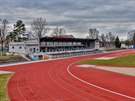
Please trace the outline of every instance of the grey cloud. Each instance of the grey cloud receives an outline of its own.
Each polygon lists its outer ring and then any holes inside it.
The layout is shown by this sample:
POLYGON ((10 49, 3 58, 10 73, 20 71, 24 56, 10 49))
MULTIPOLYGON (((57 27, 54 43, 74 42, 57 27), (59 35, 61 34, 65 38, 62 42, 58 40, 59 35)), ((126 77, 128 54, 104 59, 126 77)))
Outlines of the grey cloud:
POLYGON ((16 20, 21 19, 27 24, 31 24, 30 23, 34 18, 41 17, 46 17, 49 25, 61 26, 65 26, 65 28, 74 33, 85 33, 85 36, 88 32, 88 28, 94 27, 100 30, 102 34, 104 32, 106 33, 110 31, 120 34, 125 33, 129 30, 135 29, 135 18, 134 20, 135 14, 134 12, 135 6, 134 7, 135 0, 85 0, 1 0, 1 2, 0 6, 2 6, 1 10, 1 17, 9 19, 11 23, 15 23, 16 20))

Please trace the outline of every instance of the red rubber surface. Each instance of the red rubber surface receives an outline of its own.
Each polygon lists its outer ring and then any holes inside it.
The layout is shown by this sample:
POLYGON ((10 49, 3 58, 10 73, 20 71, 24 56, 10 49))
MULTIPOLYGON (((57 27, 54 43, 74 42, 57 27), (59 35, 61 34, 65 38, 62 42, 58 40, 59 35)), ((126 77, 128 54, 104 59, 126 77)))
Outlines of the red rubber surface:
MULTIPOLYGON (((88 56, 76 57, 64 59, 49 61, 44 62, 27 64, 12 66, 5 67, 0 69, 1 70, 13 71, 15 73, 10 79, 8 83, 8 93, 11 101, 134 101, 134 100, 115 94, 110 93, 84 83, 78 80, 72 76, 68 73, 67 68, 70 64, 81 60, 100 57, 105 56, 118 56, 127 54, 131 53, 135 53, 135 51, 133 50, 123 50, 125 51, 121 51, 108 53, 93 55, 88 56)), ((89 82, 91 82, 104 88, 125 94, 129 96, 135 97, 135 77, 120 74, 111 72, 108 72, 96 69, 90 69, 86 70, 85 68, 79 68, 73 65, 70 69, 71 72, 78 77, 89 82)))

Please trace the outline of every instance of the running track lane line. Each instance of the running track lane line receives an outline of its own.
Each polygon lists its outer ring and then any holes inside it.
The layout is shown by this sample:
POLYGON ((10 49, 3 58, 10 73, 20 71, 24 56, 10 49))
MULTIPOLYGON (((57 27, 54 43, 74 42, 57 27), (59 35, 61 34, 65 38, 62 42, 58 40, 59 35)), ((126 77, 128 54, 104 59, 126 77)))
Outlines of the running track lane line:
POLYGON ((49 75, 52 81, 60 87, 71 93, 76 95, 77 96, 78 96, 83 99, 87 101, 89 101, 89 99, 87 99, 71 91, 63 86, 62 86, 53 79, 51 75, 51 71, 49 69, 49 75))
POLYGON ((76 76, 69 71, 71 70, 69 70, 72 65, 76 63, 77 62, 74 62, 70 64, 67 68, 68 73, 75 78, 80 81, 84 83, 92 86, 105 91, 115 94, 121 96, 134 100, 135 100, 135 98, 127 95, 123 94, 113 91, 110 90, 96 85, 81 79, 76 76))
MULTIPOLYGON (((21 72, 17 79, 17 88, 22 97, 24 101, 28 101, 26 99, 22 93, 19 87, 19 85, 18 81, 22 74, 21 72)), ((11 99, 10 98, 10 100, 11 100, 11 99)))
MULTIPOLYGON (((22 63, 22 64, 30 64, 31 62, 30 63, 22 63)), ((12 65, 19 65, 19 64, 12 64, 12 65)), ((80 56, 74 56, 74 57, 80 57, 80 56)), ((44 62, 44 61, 38 61, 38 62, 44 62)), ((116 51, 112 53, 118 52, 118 51, 116 51)), ((103 53, 98 53, 98 54, 103 54, 103 53)), ((68 57, 68 58, 73 58, 73 57, 68 57)), ((87 55, 83 55, 83 56, 87 56, 87 55)), ((110 53, 110 52, 107 52, 107 53, 110 53)), ((57 59, 54 59, 54 60, 57 60, 57 59)), ((63 58, 61 58, 62 60, 63 58)), ((58 60, 60 60, 59 58, 58 60)), ((51 61, 50 59, 49 61, 51 61)), ((17 84, 18 84, 18 81, 17 84)), ((93 54, 92 54, 93 55, 93 54)), ((65 58, 64 58, 65 59, 65 58)), ((37 61, 36 61, 37 62, 37 61)), ((84 80, 83 81, 84 81, 84 80)), ((86 81, 85 81, 86 82, 86 81)), ((96 86, 96 85, 95 85, 96 86)), ((20 90, 19 91, 20 91, 20 90)), ((116 92, 117 93, 117 92, 116 92)), ((10 97, 9 98, 10 98, 10 97)), ((10 100, 11 100, 11 99, 10 100)))
POLYGON ((31 88, 28 82, 28 77, 29 73, 28 71, 26 78, 25 77, 27 85, 33 95, 40 101, 43 101, 39 98, 41 97, 39 97, 35 94, 34 93, 34 92, 31 88))
POLYGON ((9 94, 9 89, 7 85, 8 85, 9 81, 12 77, 14 74, 14 73, 13 71, 11 75, 8 79, 8 81, 6 85, 6 89, 8 100, 11 101, 9 94))

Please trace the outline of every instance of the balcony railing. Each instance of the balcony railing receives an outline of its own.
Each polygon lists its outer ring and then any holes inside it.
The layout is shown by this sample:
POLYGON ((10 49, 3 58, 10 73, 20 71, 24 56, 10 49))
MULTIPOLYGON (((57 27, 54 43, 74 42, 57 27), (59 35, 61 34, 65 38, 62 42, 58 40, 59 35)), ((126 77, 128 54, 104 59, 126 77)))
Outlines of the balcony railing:
POLYGON ((45 46, 49 47, 60 46, 83 46, 83 44, 45 44, 41 43, 41 47, 47 47, 45 46))

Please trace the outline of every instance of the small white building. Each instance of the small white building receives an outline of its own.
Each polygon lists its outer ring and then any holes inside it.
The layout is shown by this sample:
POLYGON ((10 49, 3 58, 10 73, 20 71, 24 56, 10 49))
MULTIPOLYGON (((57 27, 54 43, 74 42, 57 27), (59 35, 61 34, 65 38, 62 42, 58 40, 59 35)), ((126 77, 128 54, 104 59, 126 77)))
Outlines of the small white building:
POLYGON ((18 42, 10 42, 9 45, 9 52, 13 53, 26 54, 31 53, 35 53, 40 52, 39 46, 39 42, 36 40, 26 40, 28 41, 18 42))

